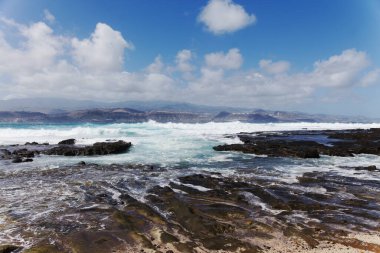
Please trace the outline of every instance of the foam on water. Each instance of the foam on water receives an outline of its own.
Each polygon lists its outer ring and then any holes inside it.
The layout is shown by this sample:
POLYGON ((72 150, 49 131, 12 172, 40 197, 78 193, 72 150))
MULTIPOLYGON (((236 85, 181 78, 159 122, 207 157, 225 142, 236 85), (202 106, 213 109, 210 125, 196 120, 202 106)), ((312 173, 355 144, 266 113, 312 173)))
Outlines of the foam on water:
POLYGON ((159 123, 150 121, 145 123, 129 124, 117 124, 97 125, 93 124, 73 125, 19 125, 19 124, 0 126, 0 145, 22 144, 35 141, 41 143, 47 142, 51 144, 55 144, 64 139, 75 138, 78 144, 92 144, 96 142, 110 140, 120 140, 131 141, 134 145, 128 154, 113 156, 85 158, 45 158, 34 163, 38 166, 72 164, 80 160, 105 164, 114 163, 123 163, 127 162, 157 164, 168 166, 181 163, 190 164, 194 163, 199 164, 230 158, 212 150, 212 146, 224 143, 238 143, 239 139, 234 136, 225 137, 231 135, 242 132, 275 131, 285 131, 308 129, 313 130, 332 129, 347 129, 380 127, 380 124, 329 123, 277 123, 257 124, 237 122, 217 123, 213 122, 202 124, 168 123, 159 123))
POLYGON ((188 137, 195 137, 206 140, 210 139, 215 140, 222 138, 224 142, 227 142, 223 136, 225 134, 235 134, 241 132, 276 131, 287 131, 307 129, 312 130, 320 130, 353 129, 360 128, 364 129, 380 127, 379 123, 366 124, 354 123, 271 123, 261 124, 234 122, 217 123, 213 122, 201 124, 169 123, 161 123, 150 121, 149 122, 132 124, 112 124, 102 125, 94 124, 72 125, 27 125, 29 124, 0 125, 0 145, 18 144, 22 144, 28 141, 47 142, 54 145, 63 139, 72 138, 76 138, 79 144, 91 144, 97 141, 102 141, 113 138, 132 139, 139 143, 139 140, 154 136, 159 139, 168 135, 179 138, 188 137))

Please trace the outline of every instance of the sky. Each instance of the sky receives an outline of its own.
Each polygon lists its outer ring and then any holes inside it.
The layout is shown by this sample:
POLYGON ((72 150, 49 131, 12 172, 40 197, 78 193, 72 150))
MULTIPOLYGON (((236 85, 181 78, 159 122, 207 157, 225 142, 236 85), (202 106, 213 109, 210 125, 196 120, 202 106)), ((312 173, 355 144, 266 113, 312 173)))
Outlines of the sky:
POLYGON ((322 0, 314 1, 286 0, 136 0, 80 0, 0 0, 0 99, 55 97, 84 100, 109 101, 149 101, 153 100, 187 102, 208 105, 224 105, 241 107, 299 111, 305 112, 380 117, 380 0, 322 0))

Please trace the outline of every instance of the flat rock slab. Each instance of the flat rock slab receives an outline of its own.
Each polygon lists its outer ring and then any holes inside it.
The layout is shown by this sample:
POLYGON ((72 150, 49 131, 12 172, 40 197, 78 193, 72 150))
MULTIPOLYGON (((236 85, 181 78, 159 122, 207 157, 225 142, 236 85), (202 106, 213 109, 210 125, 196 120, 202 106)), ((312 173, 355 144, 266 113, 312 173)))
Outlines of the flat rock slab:
POLYGON ((367 154, 380 155, 380 129, 371 129, 367 130, 359 129, 354 130, 306 131, 268 132, 264 132, 251 134, 247 133, 237 134, 243 144, 235 144, 215 146, 213 149, 217 151, 233 151, 278 157, 316 158, 320 158, 320 155, 339 156, 344 157, 356 154, 367 154))

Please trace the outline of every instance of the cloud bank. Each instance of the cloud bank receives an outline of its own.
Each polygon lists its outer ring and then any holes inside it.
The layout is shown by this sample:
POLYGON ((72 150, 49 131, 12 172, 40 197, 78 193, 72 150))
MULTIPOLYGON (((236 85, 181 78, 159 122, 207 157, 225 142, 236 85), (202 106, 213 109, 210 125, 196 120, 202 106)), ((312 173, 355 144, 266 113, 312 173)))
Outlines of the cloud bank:
POLYGON ((298 72, 292 71, 290 62, 285 60, 277 61, 263 59, 257 62, 257 68, 244 69, 244 56, 238 48, 232 48, 225 51, 210 52, 201 57, 201 63, 194 64, 194 52, 188 49, 179 50, 173 62, 163 62, 162 57, 158 56, 147 66, 140 71, 128 71, 124 66, 126 50, 134 50, 133 44, 118 31, 103 23, 98 23, 88 38, 79 38, 58 34, 46 23, 38 22, 27 25, 3 18, 0 23, 0 99, 31 97, 63 97, 67 98, 120 101, 133 100, 171 100, 207 104, 258 107, 275 107, 304 102, 312 98, 320 89, 337 92, 353 88, 362 88, 378 83, 380 76, 380 70, 372 65, 367 53, 353 49, 348 49, 324 59, 315 60, 309 71, 298 72), (17 37, 17 43, 11 38, 17 37))

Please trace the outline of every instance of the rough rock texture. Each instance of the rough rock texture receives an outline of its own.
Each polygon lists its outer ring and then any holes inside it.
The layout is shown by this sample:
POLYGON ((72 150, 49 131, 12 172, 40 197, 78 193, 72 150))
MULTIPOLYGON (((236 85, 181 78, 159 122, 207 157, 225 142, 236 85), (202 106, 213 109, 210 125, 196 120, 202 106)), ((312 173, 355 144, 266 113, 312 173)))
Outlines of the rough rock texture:
MULTIPOLYGON (((326 247, 343 246, 347 249, 366 250, 374 252, 380 252, 380 243, 364 241, 349 236, 352 232, 380 233, 380 181, 363 180, 339 175, 332 172, 307 172, 298 178, 298 183, 291 184, 282 182, 244 177, 244 173, 239 176, 223 176, 218 173, 206 173, 190 174, 176 178, 166 186, 152 185, 144 196, 136 195, 139 199, 130 195, 131 184, 143 185, 145 183, 126 178, 110 182, 104 179, 104 172, 110 175, 130 173, 145 173, 146 177, 155 178, 157 174, 169 172, 162 168, 153 169, 149 166, 120 166, 78 165, 64 169, 36 172, 30 171, 20 176, 70 183, 81 194, 77 198, 74 194, 69 198, 72 205, 37 219, 27 225, 29 229, 19 228, 22 236, 33 240, 32 246, 23 252, 29 253, 54 252, 79 253, 134 252, 188 252, 192 253, 217 252, 305 252, 320 247, 321 242, 328 242, 326 247), (77 181, 76 175, 87 175, 98 172, 102 177, 96 181, 77 181), (288 242, 293 247, 284 249, 278 247, 288 242)), ((8 217, 17 221, 17 217, 8 217)))
POLYGON ((60 145, 73 145, 77 142, 76 141, 75 139, 69 139, 61 141, 57 144, 60 145))
POLYGON ((50 155, 78 156, 89 156, 100 155, 119 154, 124 153, 128 151, 132 145, 130 142, 120 141, 114 142, 100 142, 96 143, 91 146, 85 146, 83 147, 71 145, 61 145, 48 150, 44 151, 45 154, 50 155))
POLYGON ((0 160, 9 160, 13 163, 32 162, 34 157, 41 155, 39 154, 52 155, 75 156, 89 156, 102 155, 119 154, 127 152, 131 148, 132 144, 121 140, 112 142, 99 142, 94 144, 90 146, 80 146, 74 145, 76 139, 69 139, 67 140, 61 141, 59 145, 39 144, 35 142, 31 143, 26 143, 26 145, 16 145, 6 146, 6 148, 0 148, 0 160))
POLYGON ((245 153, 251 153, 259 155, 265 155, 279 157, 317 158, 321 155, 338 156, 352 156, 355 154, 369 154, 380 155, 380 129, 371 129, 367 130, 348 130, 326 131, 300 131, 288 132, 249 134, 239 134, 238 136, 243 144, 220 145, 213 148, 217 151, 237 151, 245 153))
POLYGON ((17 251, 21 250, 21 247, 20 247, 13 245, 0 245, 0 253, 15 253, 17 251))
POLYGON ((26 148, 21 148, 15 149, 11 152, 10 150, 6 149, 2 148, 4 149, 0 149, 0 159, 5 160, 11 160, 13 164, 14 163, 31 162, 35 156, 40 154, 40 151, 38 150, 29 150, 26 148))

